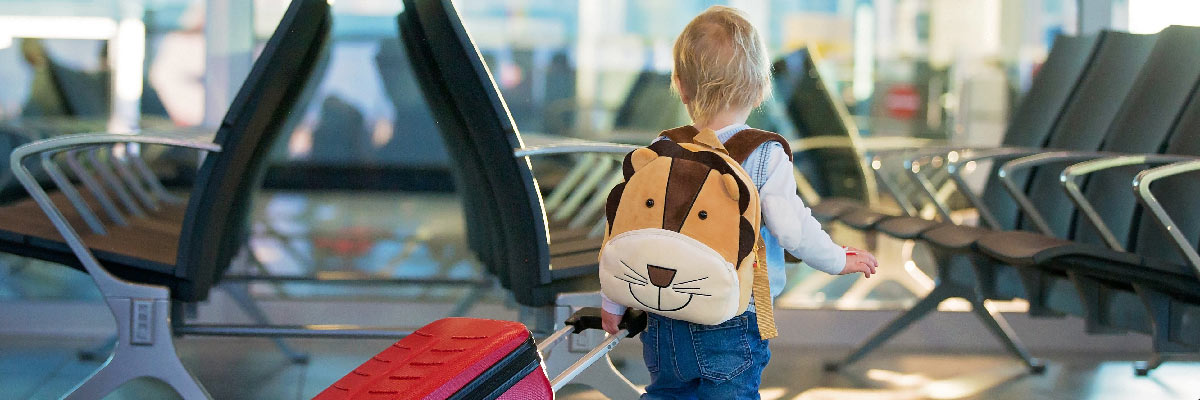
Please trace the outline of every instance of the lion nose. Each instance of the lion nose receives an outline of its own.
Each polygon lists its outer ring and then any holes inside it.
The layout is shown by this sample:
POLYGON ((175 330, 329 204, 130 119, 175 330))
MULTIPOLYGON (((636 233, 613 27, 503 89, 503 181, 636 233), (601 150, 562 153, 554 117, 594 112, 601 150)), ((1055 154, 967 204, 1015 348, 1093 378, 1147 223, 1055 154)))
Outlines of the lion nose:
POLYGON ((647 264, 647 270, 649 277, 651 283, 656 286, 662 288, 668 287, 676 274, 677 270, 647 264))

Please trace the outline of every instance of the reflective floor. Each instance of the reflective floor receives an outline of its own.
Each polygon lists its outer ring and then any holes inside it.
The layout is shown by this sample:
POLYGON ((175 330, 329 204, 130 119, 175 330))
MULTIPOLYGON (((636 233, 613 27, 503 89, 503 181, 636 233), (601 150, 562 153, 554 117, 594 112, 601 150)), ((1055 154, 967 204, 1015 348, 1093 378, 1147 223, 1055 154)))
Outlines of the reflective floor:
MULTIPOLYGON (((1128 361, 1134 358, 1114 355, 1055 354, 1046 375, 1030 376, 1007 356, 984 354, 944 354, 882 353, 872 357, 868 367, 857 367, 843 373, 830 374, 820 371, 821 361, 841 354, 845 349, 817 349, 773 346, 773 358, 765 373, 761 392, 764 399, 1079 399, 1200 399, 1200 363, 1168 363, 1147 378, 1134 377, 1128 361)), ((239 340, 204 338, 189 338, 176 341, 183 362, 217 399, 309 399, 391 342, 383 340, 298 340, 292 342, 312 356, 308 365, 291 364, 266 340, 239 340)), ((0 399, 53 399, 59 397, 99 366, 99 361, 77 361, 74 350, 95 344, 95 340, 68 340, 25 337, 0 337, 0 399)), ((613 351, 623 372, 636 384, 647 384, 648 376, 640 361, 640 345, 630 340, 613 351)), ((171 399, 174 394, 153 380, 131 382, 106 398, 111 399, 171 399)), ((570 385, 557 396, 562 399, 603 399, 598 392, 570 385)))
MULTIPOLYGON (((1050 360, 1046 375, 1030 376, 1011 358, 985 349, 958 354, 934 353, 890 346, 843 373, 823 373, 821 362, 841 356, 850 349, 793 345, 778 341, 761 387, 764 399, 1017 399, 1040 398, 1087 399, 1200 399, 1200 362, 1171 362, 1144 378, 1134 377, 1130 363, 1145 354, 1115 347, 1108 352, 1037 354, 1050 360)), ((456 197, 449 194, 337 193, 310 194, 267 193, 257 199, 253 240, 234 266, 235 273, 339 277, 476 279, 482 276, 479 264, 465 250, 461 210, 456 197)), ((386 340, 294 340, 289 342, 311 357, 307 364, 293 364, 266 339, 183 337, 175 341, 184 363, 217 399, 308 399, 390 343, 386 340)), ((461 286, 279 284, 255 283, 249 289, 276 323, 355 323, 412 328, 464 310, 467 315, 499 319, 519 318, 507 294, 495 287, 478 293, 461 286)), ((0 399, 50 399, 59 397, 99 367, 100 362, 80 360, 76 352, 101 346, 107 339, 103 329, 80 330, 78 325, 32 313, 7 319, 48 321, 50 334, 12 334, 12 327, 0 326, 0 399)), ((901 242, 879 242, 882 265, 880 279, 832 278, 792 264, 788 290, 778 301, 783 307, 838 309, 837 318, 854 319, 862 309, 899 309, 925 292, 932 283, 911 246, 901 242), (917 263, 905 262, 912 254, 917 263)), ((59 266, 0 254, 0 313, 31 304, 53 307, 91 307, 103 313, 99 294, 85 274, 59 266)), ((227 287, 217 290, 210 302, 200 305, 195 321, 233 323, 249 321, 224 292, 227 287)), ((637 341, 625 341, 614 353, 619 367, 636 385, 648 382, 637 341)), ((123 387, 108 398, 171 398, 171 393, 155 381, 137 381, 123 387)), ((567 386, 558 398, 591 399, 603 397, 587 388, 567 386)), ((853 246, 856 239, 835 231, 836 238, 853 246)), ((956 309, 955 303, 947 301, 942 309, 956 309)), ((846 336, 865 337, 869 329, 846 336)))

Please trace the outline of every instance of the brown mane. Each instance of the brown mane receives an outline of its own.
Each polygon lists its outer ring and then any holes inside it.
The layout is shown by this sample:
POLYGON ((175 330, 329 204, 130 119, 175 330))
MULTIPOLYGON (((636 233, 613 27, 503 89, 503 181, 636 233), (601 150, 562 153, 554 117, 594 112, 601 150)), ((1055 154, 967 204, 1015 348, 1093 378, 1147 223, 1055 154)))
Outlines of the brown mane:
MULTIPOLYGON (((665 206, 670 212, 665 212, 661 228, 678 231, 685 213, 698 192, 710 170, 714 170, 719 173, 739 176, 731 165, 721 156, 709 151, 691 151, 670 140, 660 140, 647 147, 661 157, 673 158, 670 183, 667 191, 668 195, 665 206)), ((737 260, 744 260, 750 253, 758 233, 754 232, 752 224, 743 217, 739 218, 739 243, 737 260)), ((623 182, 613 188, 608 197, 605 211, 610 232, 626 183, 623 182)), ((746 183, 740 179, 736 179, 739 194, 738 199, 739 213, 745 213, 749 205, 750 193, 746 183)), ((626 182, 633 176, 632 153, 625 157, 623 164, 623 174, 626 182)))

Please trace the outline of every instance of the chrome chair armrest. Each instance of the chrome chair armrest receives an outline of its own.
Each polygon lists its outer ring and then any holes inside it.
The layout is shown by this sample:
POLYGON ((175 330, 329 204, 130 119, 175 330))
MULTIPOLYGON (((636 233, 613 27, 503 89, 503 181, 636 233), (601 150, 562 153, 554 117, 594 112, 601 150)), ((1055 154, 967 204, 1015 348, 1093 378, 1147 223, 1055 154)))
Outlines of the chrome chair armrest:
POLYGON ((967 152, 959 153, 957 159, 947 163, 946 169, 955 184, 970 204, 975 207, 981 221, 992 229, 1002 229, 1000 222, 982 200, 980 196, 971 190, 963 175, 969 167, 981 161, 987 161, 997 159, 1006 159, 1035 154, 1045 149, 1018 147, 999 147, 995 148, 972 149, 967 152))
MULTIPOLYGON (((970 151, 970 148, 960 147, 944 147, 932 149, 922 149, 914 153, 907 154, 907 158, 903 162, 903 172, 909 179, 913 181, 944 221, 951 221, 950 212, 950 207, 936 194, 937 190, 933 187, 933 183, 921 173, 923 166, 943 157, 947 160, 956 160, 961 152, 970 151)), ((954 183, 961 188, 965 188, 965 185, 961 185, 954 183)), ((873 167, 878 163, 872 162, 873 167)))
MULTIPOLYGON (((1193 269, 1196 278, 1200 280, 1200 255, 1179 229, 1177 225, 1166 212, 1151 191, 1150 186, 1155 181, 1167 177, 1189 172, 1200 170, 1200 160, 1190 160, 1166 165, 1142 171, 1137 176, 1133 182, 1133 189, 1137 195, 1138 199, 1150 212, 1155 221, 1168 233, 1176 247, 1184 256, 1193 269)), ((1181 198, 1175 201, 1186 201, 1181 198)))
MULTIPOLYGON (((907 158, 903 162, 903 171, 916 185, 924 196, 944 220, 950 221, 950 207, 937 194, 931 181, 920 173, 926 169, 925 165, 932 165, 939 168, 939 163, 944 160, 947 172, 953 181, 954 185, 980 213, 981 217, 990 225, 994 227, 998 225, 994 217, 975 193, 971 192, 969 187, 963 178, 955 173, 961 170, 955 163, 972 161, 1018 154, 1024 154, 1035 150, 1024 148, 986 148, 955 146, 945 147, 920 149, 914 153, 906 154, 907 158)), ((872 162, 873 166, 881 163, 872 162)))
POLYGON ((1081 161, 1117 155, 1119 153, 1097 152, 1059 151, 1035 154, 1023 157, 1004 163, 998 171, 997 175, 1004 187, 1018 204, 1022 211, 1034 224, 1042 234, 1049 236, 1055 236, 1044 217, 1029 198, 1023 192, 1023 188, 1018 187, 1011 177, 1014 172, 1050 163, 1061 162, 1081 161))
POLYGON ((1117 240, 1115 235, 1103 220, 1093 206, 1082 193, 1078 181, 1080 177, 1096 172, 1118 167, 1136 165, 1150 165, 1195 160, 1195 156, 1188 156, 1157 154, 1144 154, 1140 155, 1129 155, 1101 158, 1074 164, 1064 169, 1060 175, 1060 182, 1072 201, 1082 212, 1110 248, 1122 252, 1126 251, 1123 245, 1117 240))
POLYGON ((946 142, 936 140, 905 137, 877 137, 853 139, 846 136, 831 136, 818 136, 789 140, 789 147, 795 152, 822 149, 848 149, 859 148, 866 152, 881 152, 904 151, 923 148, 930 146, 945 146, 946 142))
POLYGON ((550 144, 524 147, 514 149, 514 157, 527 157, 566 154, 601 153, 605 154, 624 155, 643 146, 624 144, 580 141, 573 141, 557 144, 550 144))
MULTIPOLYGON (((10 159, 10 167, 14 175, 64 238, 67 244, 97 285, 106 296, 119 296, 135 298, 151 298, 166 299, 168 295, 165 288, 127 282, 109 273, 103 268, 59 209, 54 205, 45 189, 41 187, 25 165, 24 161, 31 156, 41 156, 44 164, 48 162, 50 154, 97 145, 128 143, 154 144, 187 148, 213 152, 220 151, 220 146, 214 143, 194 140, 176 135, 92 133, 61 136, 29 143, 14 149, 10 159)), ((69 182, 60 181, 61 176, 54 181, 61 189, 70 186, 69 182)))
POLYGON ((587 203, 588 197, 598 192, 610 189, 609 184, 621 177, 621 159, 627 154, 641 147, 636 145, 590 141, 573 138, 565 138, 534 134, 529 136, 528 144, 523 140, 524 147, 514 149, 514 157, 529 157, 570 154, 583 156, 568 173, 560 187, 556 187, 546 198, 545 208, 549 217, 556 221, 571 218, 575 227, 585 222, 581 218, 588 211, 580 208, 591 209, 587 203))

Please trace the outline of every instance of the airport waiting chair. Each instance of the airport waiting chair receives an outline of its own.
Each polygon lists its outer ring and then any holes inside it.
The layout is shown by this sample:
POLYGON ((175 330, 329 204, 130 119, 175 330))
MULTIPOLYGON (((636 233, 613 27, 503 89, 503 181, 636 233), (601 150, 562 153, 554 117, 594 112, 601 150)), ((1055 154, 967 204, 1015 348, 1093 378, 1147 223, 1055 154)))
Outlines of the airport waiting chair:
MULTIPOLYGON (((1081 82, 1095 62, 1099 45, 1104 38, 1092 35, 1080 37, 1059 37, 1022 102, 1014 112, 1000 146, 1006 149, 1035 149, 1044 147, 1081 82)), ((926 180, 931 171, 945 172, 927 165, 918 166, 925 172, 919 176, 911 172, 912 167, 901 165, 900 159, 926 154, 944 155, 954 148, 941 146, 932 150, 910 149, 877 156, 873 162, 873 169, 891 177, 890 184, 894 187, 908 182, 912 191, 897 199, 908 218, 925 225, 937 223, 916 221, 926 219, 917 214, 921 203, 928 201, 928 197, 919 197, 923 188, 932 191, 933 186, 926 180)), ((865 207, 853 207, 834 211, 841 213, 834 218, 855 230, 874 231, 878 224, 893 216, 889 213, 865 207)), ((1005 219, 1015 211, 1016 207, 1003 201, 983 203, 980 219, 989 223, 997 219, 1005 219)), ((985 186, 985 193, 1004 193, 999 183, 993 182, 985 186)), ((940 220, 949 221, 949 206, 936 207, 940 220)))
POLYGON ((780 89, 775 94, 787 121, 793 126, 796 135, 792 143, 797 144, 826 141, 843 142, 851 145, 836 147, 793 147, 795 167, 817 194, 825 198, 849 199, 868 205, 876 194, 875 183, 864 159, 864 151, 859 129, 843 103, 817 67, 818 55, 814 48, 803 48, 784 55, 773 64, 775 88, 780 89))
MULTIPOLYGON (((1100 38, 1094 35, 1082 36, 1059 36, 1022 101, 1014 111, 1004 135, 1002 147, 1024 148, 1029 147, 1042 147, 1092 61, 1100 38)), ((904 182, 894 179, 905 177, 894 171, 899 166, 896 159, 929 152, 945 155, 951 147, 935 145, 932 151, 926 146, 912 146, 898 142, 896 147, 884 147, 875 152, 872 168, 878 176, 891 173, 879 182, 886 189, 904 182)), ((866 205, 853 199, 828 198, 812 206, 814 216, 823 222, 830 222, 844 215, 863 209, 866 205)), ((915 193, 897 189, 888 191, 906 214, 916 214, 915 193)), ((982 209, 980 219, 990 224, 991 220, 986 210, 996 209, 991 213, 1003 216, 1015 213, 1016 207, 1001 200, 995 203, 990 202, 991 196, 984 196, 989 199, 988 208, 982 209)), ((856 219, 858 225, 865 228, 882 218, 865 214, 856 219)), ((1000 184, 988 184, 984 193, 1004 193, 1000 184)), ((966 181, 955 181, 962 186, 966 181)), ((912 185, 911 190, 921 190, 912 185)))
POLYGON ((87 272, 95 281, 117 322, 118 340, 112 355, 94 374, 74 389, 67 398, 99 398, 126 381, 145 376, 161 379, 187 399, 209 397, 179 361, 172 342, 174 334, 233 332, 232 327, 188 326, 170 316, 176 304, 204 300, 244 242, 247 229, 250 198, 270 146, 329 35, 329 5, 323 0, 300 0, 292 3, 253 67, 217 133, 196 135, 144 132, 129 134, 75 134, 25 144, 13 152, 11 166, 33 199, 0 208, 5 223, 0 232, 0 250, 65 264, 87 272), (183 202, 151 184, 152 176, 131 174, 123 181, 114 178, 109 165, 90 165, 92 171, 78 166, 78 152, 105 149, 128 143, 188 148, 208 152, 190 196, 183 202), (49 194, 30 174, 25 164, 35 158, 53 179, 59 190, 49 194), (78 189, 57 166, 55 156, 64 155, 81 184, 78 189), (91 173, 101 174, 108 187, 101 186, 91 173), (128 216, 118 211, 116 203, 129 208, 128 216), (111 194, 129 201, 113 202, 111 194), (79 194, 85 188, 90 197, 79 194))
MULTIPOLYGON (((1074 143, 1102 143, 1101 151, 1157 153, 1163 148, 1176 120, 1193 94, 1191 85, 1200 75, 1200 65, 1190 60, 1200 58, 1200 50, 1189 44, 1200 39, 1200 28, 1174 26, 1159 33, 1153 49, 1144 63, 1127 59, 1123 61, 1139 67, 1138 76, 1116 110, 1107 115, 1107 108, 1093 108, 1083 103, 1063 121, 1063 133, 1054 137, 1074 143), (1093 135, 1098 126, 1096 116, 1112 115, 1101 141, 1079 137, 1093 135)), ((1022 222, 1012 221, 1010 226, 1037 231, 1051 236, 1068 233, 1074 210, 1059 186, 1059 171, 1068 163, 1103 157, 1105 153, 1085 152, 1045 152, 1006 162, 997 172, 997 178, 1010 193, 1028 193, 1015 196, 1016 204, 1022 204, 1022 222), (1016 173, 1038 166, 1026 187, 1010 178, 1016 173)), ((995 232, 981 227, 941 224, 920 234, 920 238, 937 248, 954 251, 970 251, 979 238, 995 232)), ((1088 91, 1082 101, 1089 103, 1107 101, 1096 96, 1105 93, 1088 91)), ((1112 88, 1107 73, 1098 83, 1104 91, 1112 88)), ((1090 234, 1086 229, 1075 229, 1072 234, 1090 234)), ((1082 151, 1087 146, 1069 146, 1082 151)))
MULTIPOLYGON (((1128 132, 1128 127, 1120 127, 1113 122, 1116 115, 1135 113, 1133 104, 1156 101, 1149 95, 1136 96, 1131 94, 1137 84, 1149 78, 1142 78, 1158 71, 1154 68, 1142 69, 1148 57, 1153 66, 1154 57, 1173 50, 1169 42, 1160 44, 1154 36, 1104 32, 1098 39, 1099 45, 1088 68, 1049 135, 1050 147, 1097 149, 1106 135, 1110 137, 1128 132), (1126 108, 1120 108, 1127 103, 1131 105, 1126 108)), ((976 309, 982 309, 984 299, 1004 300, 1022 296, 1019 280, 1007 275, 997 276, 993 270, 976 270, 978 261, 969 244, 955 241, 966 235, 932 236, 934 232, 990 232, 986 228, 942 222, 932 224, 926 220, 908 217, 896 217, 880 223, 878 230, 903 239, 922 239, 929 247, 937 263, 939 278, 932 292, 903 314, 885 326, 843 360, 832 367, 853 363, 926 314, 936 309, 937 305, 947 298, 960 297, 971 301, 976 309)), ((998 314, 987 315, 977 310, 978 314, 1010 351, 1022 359, 1036 371, 1041 371, 1040 363, 1029 356, 998 314)), ((997 189, 983 194, 993 204, 1002 204, 1008 195, 997 189)), ((996 224, 1014 228, 1018 227, 1017 216, 1010 214, 996 224)), ((1012 149, 1007 154, 1037 151, 1033 150, 1012 149)), ((1035 176, 1024 180, 1036 182, 1047 178, 1035 176)), ((981 207, 981 215, 987 212, 987 205, 981 207)), ((1161 69, 1169 64, 1158 60, 1161 69)), ((1169 102, 1163 102, 1162 107, 1170 107, 1169 102)), ((1041 316, 1036 309, 1031 313, 1041 316)))
MULTIPOLYGON (((1098 45, 1088 68, 1081 76, 1070 99, 1066 102, 1047 133, 1040 138, 1045 145, 1013 146, 992 150, 962 152, 958 159, 948 165, 960 190, 978 211, 979 223, 975 226, 981 229, 1012 230, 1029 226, 1022 224, 1017 205, 998 178, 1001 163, 1015 158, 1059 149, 1084 151, 1099 149, 1104 138, 1123 102, 1132 89, 1156 43, 1157 35, 1135 35, 1117 32, 1102 32, 1097 39, 1098 45), (982 194, 977 195, 966 187, 962 172, 967 162, 989 161, 996 161, 982 194)), ((942 221, 910 217, 882 218, 874 228, 879 232, 901 239, 916 239, 923 232, 949 223, 944 214, 942 221)), ((1063 196, 1057 196, 1058 190, 1049 179, 1032 179, 1030 170, 1008 175, 1008 179, 1022 189, 1046 191, 1050 201, 1065 200, 1063 196)), ((921 157, 913 157, 906 166, 920 169, 925 166, 917 162, 921 157)), ((944 204, 939 204, 939 210, 949 208, 944 204)), ((964 229, 971 229, 971 225, 962 225, 964 229)), ((933 196, 926 190, 926 199, 933 196)))
MULTIPOLYGON (((1077 90, 1083 77, 1090 72, 1099 79, 1108 68, 1094 69, 1096 48, 1102 37, 1090 36, 1086 37, 1060 37, 1054 48, 1022 104, 1014 115, 1003 142, 1014 147, 1007 150, 1042 147, 1051 135, 1065 107, 1077 90)), ((926 198, 936 198, 934 183, 927 174, 909 176, 906 171, 900 173, 892 162, 911 153, 934 152, 924 148, 911 149, 896 148, 877 152, 872 166, 878 182, 896 202, 905 217, 894 217, 887 211, 866 206, 860 202, 834 198, 831 208, 825 200, 813 207, 814 215, 827 221, 835 219, 845 226, 865 232, 868 240, 874 239, 881 232, 901 239, 910 239, 925 229, 950 220, 949 207, 939 203, 940 218, 927 219, 928 215, 921 215, 922 191, 927 191, 926 198), (834 214, 822 217, 823 210, 834 214)), ((1136 53, 1122 50, 1120 44, 1129 41, 1119 38, 1109 44, 1105 63, 1119 65, 1127 55, 1139 60, 1136 53)), ((948 286, 932 293, 932 297, 919 290, 913 292, 929 300, 918 304, 933 309, 942 297, 961 297, 951 293, 952 286, 948 286)), ((987 185, 983 198, 990 200, 997 195, 1007 198, 1000 184, 993 181, 987 185)), ((929 264, 927 270, 935 270, 939 282, 952 282, 951 265, 940 270, 929 264)), ((858 296, 866 296, 870 283, 863 281, 856 290, 846 292, 858 296)), ((995 220, 982 205, 980 214, 984 220, 995 220)), ((934 146, 942 152, 949 152, 950 147, 934 146)), ((943 265, 947 260, 938 261, 935 254, 934 264, 943 265)), ((1136 70, 1126 73, 1132 81, 1136 70)), ((962 158, 976 153, 962 152, 962 158)), ((984 319, 990 324, 994 318, 988 316, 984 319)), ((822 276, 809 279, 829 279, 822 276)))
MULTIPOLYGON (((1015 195, 1042 232, 1002 232, 985 235, 976 242, 979 252, 993 259, 988 268, 1016 267, 1027 283, 1025 289, 1040 307, 1052 306, 1046 288, 1071 285, 1080 296, 1082 311, 1089 333, 1136 331, 1153 334, 1155 355, 1150 362, 1137 364, 1137 372, 1143 375, 1159 365, 1165 354, 1199 350, 1197 336, 1180 326, 1180 316, 1196 309, 1196 276, 1183 257, 1195 244, 1179 247, 1179 241, 1194 233, 1189 208, 1168 200, 1169 213, 1160 205, 1154 210, 1152 197, 1130 191, 1129 182, 1133 181, 1142 165, 1194 160, 1200 153, 1200 97, 1194 94, 1200 83, 1200 51, 1172 53, 1172 63, 1193 74, 1191 84, 1180 85, 1183 93, 1166 93, 1163 97, 1189 102, 1185 111, 1177 114, 1144 108, 1138 111, 1157 117, 1153 123, 1170 127, 1169 141, 1129 140, 1130 136, 1153 136, 1155 129, 1129 131, 1129 135, 1112 139, 1110 150, 1129 150, 1133 153, 1115 158, 1104 155, 1081 153, 1048 154, 1039 159, 1027 158, 1006 163, 1002 172, 1048 158, 1085 160, 1096 159, 1071 166, 1058 175, 1058 180, 1080 209, 1068 241, 1054 234, 1055 220, 1035 192, 1015 195), (1158 225, 1171 225, 1187 230, 1167 236, 1158 225), (1166 223, 1171 212, 1180 217, 1181 225, 1166 223), (1145 202, 1152 212, 1138 212, 1137 201, 1145 202), (1163 147, 1166 153, 1155 154, 1163 147)), ((1185 179, 1171 179, 1160 185, 1161 192, 1180 194, 1195 185, 1185 179)), ((1162 34, 1179 37, 1180 43, 1200 41, 1200 30, 1173 29, 1162 34)))
MULTIPOLYGON (((422 91, 435 115, 446 143, 465 181, 477 183, 463 188, 468 201, 486 211, 467 219, 468 229, 482 229, 490 247, 476 250, 492 251, 493 262, 488 269, 498 277, 524 311, 530 311, 537 320, 530 326, 536 332, 550 332, 561 314, 569 314, 571 308, 599 303, 596 252, 553 258, 542 198, 528 157, 539 155, 587 152, 626 153, 637 147, 626 145, 565 145, 528 149, 511 118, 501 95, 451 1, 447 0, 406 0, 398 25, 416 71, 426 78, 420 80, 422 91)), ((604 360, 591 365, 576 381, 593 387, 613 398, 634 398, 640 392, 616 371, 611 362, 604 360)), ((565 346, 549 352, 546 362, 550 370, 562 370, 570 350, 565 346)))

